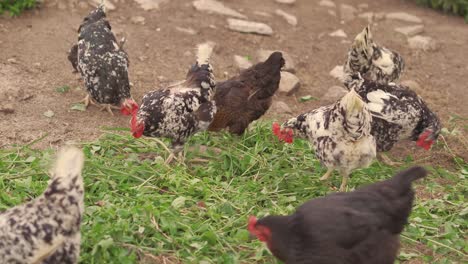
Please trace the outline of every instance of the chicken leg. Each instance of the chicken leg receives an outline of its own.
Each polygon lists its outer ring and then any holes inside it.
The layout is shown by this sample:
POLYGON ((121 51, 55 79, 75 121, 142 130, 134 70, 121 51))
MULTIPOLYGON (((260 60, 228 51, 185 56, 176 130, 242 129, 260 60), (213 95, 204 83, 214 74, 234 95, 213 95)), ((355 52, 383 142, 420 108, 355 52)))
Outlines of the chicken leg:
POLYGON ((79 103, 83 103, 85 106, 86 109, 90 104, 92 105, 96 105, 96 104, 90 96, 88 93, 85 98, 75 103, 81 104, 79 103))
POLYGON ((183 163, 183 149, 183 145, 180 145, 180 143, 173 143, 171 152, 165 162, 165 164, 170 164, 173 160, 175 158, 177 159, 180 160, 178 161, 183 163), (176 154, 179 157, 177 158, 176 158, 176 154))
POLYGON ((343 174, 342 179, 342 183, 341 183, 339 191, 341 192, 345 192, 346 191, 347 183, 347 182, 349 178, 349 173, 345 173, 347 174, 343 174))
POLYGON ((111 114, 112 116, 114 115, 112 111, 112 109, 118 109, 116 110, 120 109, 119 107, 108 104, 100 104, 101 108, 100 107, 100 111, 104 111, 105 110, 111 114))
POLYGON ((321 181, 326 180, 329 178, 334 170, 333 168, 328 168, 327 172, 320 178, 321 181))
POLYGON ((379 162, 380 161, 385 164, 389 166, 393 166, 393 167, 397 166, 401 166, 403 164, 400 162, 395 162, 390 159, 385 153, 380 153, 378 154, 379 158, 379 162))

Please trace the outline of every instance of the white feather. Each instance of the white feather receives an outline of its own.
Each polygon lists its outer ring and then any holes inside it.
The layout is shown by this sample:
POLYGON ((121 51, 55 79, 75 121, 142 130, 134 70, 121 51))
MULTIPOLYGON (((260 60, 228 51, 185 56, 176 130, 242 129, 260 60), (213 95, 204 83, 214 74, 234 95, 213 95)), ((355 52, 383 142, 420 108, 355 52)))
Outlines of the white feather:
POLYGON ((367 99, 369 100, 368 107, 371 112, 380 113, 381 113, 385 105, 385 104, 384 100, 388 100, 392 97, 396 99, 397 99, 397 97, 393 95, 382 90, 377 90, 367 94, 367 99))
POLYGON ((197 61, 199 65, 208 64, 211 55, 215 44, 214 42, 209 41, 198 45, 197 48, 197 61))

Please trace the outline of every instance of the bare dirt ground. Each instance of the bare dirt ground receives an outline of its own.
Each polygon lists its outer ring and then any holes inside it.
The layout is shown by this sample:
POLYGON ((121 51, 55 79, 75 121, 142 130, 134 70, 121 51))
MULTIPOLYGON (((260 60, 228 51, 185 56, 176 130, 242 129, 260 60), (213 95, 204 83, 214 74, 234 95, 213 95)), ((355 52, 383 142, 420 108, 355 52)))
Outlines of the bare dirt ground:
MULTIPOLYGON (((133 96, 138 102, 145 93, 168 83, 183 79, 188 68, 194 61, 194 48, 197 43, 211 40, 217 43, 213 58, 217 78, 221 80, 238 72, 232 56, 237 55, 254 57, 259 49, 284 50, 295 60, 296 75, 301 79, 302 86, 294 96, 277 95, 276 99, 286 102, 295 114, 329 103, 323 100, 314 100, 302 103, 297 99, 308 94, 319 99, 326 93, 329 87, 341 84, 329 75, 330 69, 343 63, 351 40, 367 24, 366 20, 357 17, 349 22, 341 23, 339 9, 319 6, 317 0, 299 0, 293 5, 278 4, 273 0, 224 0, 224 4, 247 15, 251 21, 265 22, 275 30, 273 36, 263 36, 233 32, 228 29, 225 16, 196 11, 189 0, 172 0, 161 4, 159 10, 144 11, 137 3, 131 0, 114 1, 116 9, 107 14, 116 36, 127 38, 126 48, 130 58, 130 77, 133 84, 133 96), (284 19, 273 13, 279 8, 298 17, 298 25, 294 27, 286 23, 284 19), (346 43, 327 34, 341 28, 347 33, 346 43), (198 33, 192 35, 178 31, 175 27, 192 28, 198 33), (140 16, 145 18, 145 25, 130 22, 131 17, 140 16), (258 11, 269 13, 270 17, 258 15, 258 11), (327 10, 334 10, 338 15, 330 15, 327 10)), ((66 53, 77 38, 77 29, 82 19, 92 8, 87 1, 66 0, 47 0, 40 8, 26 12, 17 18, 0 17, 0 101, 0 128, 1 148, 14 144, 26 144, 44 136, 35 146, 40 148, 58 144, 66 140, 93 140, 102 134, 101 127, 126 127, 129 118, 118 115, 112 116, 92 106, 85 112, 71 110, 71 105, 85 96, 82 83, 72 69, 66 58, 66 53), (56 87, 70 86, 71 90, 65 93, 56 93, 56 87), (50 110, 54 113, 53 117, 46 117, 43 113, 50 110)), ((454 126, 449 120, 452 115, 468 117, 468 65, 466 48, 468 44, 468 27, 461 18, 448 15, 417 6, 410 1, 386 0, 336 0, 336 4, 346 3, 356 7, 360 4, 367 3, 369 8, 360 12, 386 12, 403 11, 418 16, 423 20, 425 35, 434 38, 438 44, 438 50, 430 52, 410 49, 404 36, 394 31, 395 27, 413 24, 394 20, 384 19, 373 24, 374 40, 401 53, 406 60, 407 68, 401 80, 415 80, 422 87, 416 90, 440 116, 446 126, 452 130, 454 126)), ((431 152, 416 150, 413 144, 404 143, 392 150, 396 159, 413 153, 420 161, 439 164, 450 164, 454 155, 463 156, 467 161, 466 138, 462 135, 454 138, 446 137, 450 152, 443 141, 431 152)), ((283 119, 290 116, 272 108, 267 117, 283 119)), ((466 132, 466 120, 457 123, 461 134, 466 132)))

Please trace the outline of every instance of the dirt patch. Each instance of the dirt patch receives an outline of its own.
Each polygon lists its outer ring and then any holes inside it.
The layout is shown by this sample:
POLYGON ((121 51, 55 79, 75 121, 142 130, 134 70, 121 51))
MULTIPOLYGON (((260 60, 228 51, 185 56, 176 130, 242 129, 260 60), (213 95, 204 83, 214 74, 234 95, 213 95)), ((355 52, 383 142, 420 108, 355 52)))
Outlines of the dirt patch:
MULTIPOLYGON (((276 96, 276 100, 287 102, 294 115, 319 106, 325 103, 317 99, 300 104, 297 99, 308 94, 320 99, 329 87, 340 84, 327 73, 336 65, 342 64, 352 37, 366 25, 368 21, 358 18, 342 24, 338 17, 329 14, 328 8, 318 6, 316 1, 299 1, 293 6, 277 4, 273 1, 228 0, 223 2, 248 16, 252 20, 267 23, 274 29, 274 35, 269 37, 232 32, 226 28, 226 16, 197 12, 188 0, 175 0, 162 3, 159 10, 143 11, 135 1, 125 0, 114 4, 117 8, 108 15, 113 30, 119 38, 123 36, 127 38, 126 48, 131 59, 130 76, 133 86, 133 95, 138 102, 145 93, 173 81, 183 79, 187 69, 194 60, 194 48, 197 43, 211 40, 217 43, 213 58, 216 76, 221 80, 238 72, 233 59, 234 54, 254 58, 259 48, 272 50, 279 49, 286 51, 295 60, 296 74, 301 80, 302 86, 294 97, 276 96), (293 27, 273 13, 279 8, 298 17, 298 25, 293 27), (343 29, 348 35, 347 42, 327 35, 338 29, 343 29), (131 17, 144 17, 144 25, 131 22, 131 17), (177 30, 176 28, 191 28, 197 33, 193 35, 177 30), (270 17, 261 15, 257 12, 269 13, 270 17)), ((2 123, 0 127, 1 146, 28 143, 40 137, 47 136, 35 145, 40 148, 61 143, 66 140, 93 140, 102 134, 101 127, 127 127, 129 118, 118 115, 112 116, 93 107, 85 112, 70 110, 72 104, 85 96, 82 83, 72 71, 65 54, 77 37, 76 28, 91 8, 85 1, 57 1, 49 0, 39 9, 26 12, 18 18, 0 18, 0 78, 1 106, 13 107, 13 112, 0 112, 2 123), (57 93, 54 89, 67 84, 71 89, 65 93, 57 93), (53 117, 45 117, 44 112, 53 111, 53 117)), ((439 115, 445 124, 451 115, 466 116, 468 112, 467 75, 468 63, 463 53, 468 42, 468 27, 461 18, 446 15, 402 1, 354 1, 335 1, 337 5, 345 3, 355 6, 364 2, 368 2, 369 8, 363 11, 383 12, 404 11, 420 17, 424 22, 426 35, 435 39, 440 47, 434 52, 415 51, 409 48, 405 38, 392 28, 409 24, 391 20, 383 20, 373 25, 374 36, 376 41, 402 53, 408 68, 401 79, 417 81, 422 88, 418 92, 439 115)), ((425 152, 414 149, 414 144, 402 143, 392 151, 394 156, 401 157, 411 153, 416 159, 451 167, 454 159, 443 146, 435 151, 425 152)), ((265 117, 284 120, 292 115, 273 110, 265 117)), ((467 151, 455 142, 451 147, 466 158, 467 151)))

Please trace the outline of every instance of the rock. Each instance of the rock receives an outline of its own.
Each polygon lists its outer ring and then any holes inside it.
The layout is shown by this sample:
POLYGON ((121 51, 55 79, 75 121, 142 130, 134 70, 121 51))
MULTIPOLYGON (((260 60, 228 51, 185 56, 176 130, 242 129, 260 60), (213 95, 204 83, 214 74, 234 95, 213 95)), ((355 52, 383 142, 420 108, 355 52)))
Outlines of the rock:
POLYGON ((266 24, 262 23, 243 20, 229 18, 227 21, 228 21, 228 26, 230 30, 246 33, 252 33, 264 35, 272 35, 273 31, 271 27, 266 24))
POLYGON ((145 18, 141 16, 134 16, 130 18, 130 21, 135 24, 139 24, 144 25, 145 23, 145 18))
POLYGON ((353 20, 355 17, 355 13, 357 13, 357 9, 352 6, 345 4, 341 4, 340 7, 340 15, 341 19, 345 21, 345 22, 353 20))
POLYGON ((333 77, 343 82, 345 79, 345 77, 344 70, 342 65, 336 65, 329 74, 333 77))
POLYGON ((392 12, 394 13, 389 13, 384 16, 388 19, 392 19, 397 20, 414 23, 422 23, 422 21, 419 17, 403 12, 392 12))
POLYGON ((274 13, 282 17, 291 25, 296 26, 297 24, 297 20, 296 16, 290 14, 283 11, 284 10, 278 9, 274 13))
POLYGON ((293 112, 289 106, 285 102, 281 101, 274 101, 272 106, 272 110, 277 113, 292 114, 293 112))
POLYGON ((278 91, 279 91, 279 93, 285 94, 289 96, 296 92, 300 87, 300 81, 298 77, 293 74, 288 72, 282 71, 281 74, 281 78, 278 91))
POLYGON ((159 9, 159 6, 160 4, 165 2, 169 0, 133 0, 138 3, 143 10, 147 11, 155 9, 159 9))
POLYGON ((9 104, 6 104, 2 106, 0 106, 0 112, 6 114, 13 114, 15 111, 14 107, 12 106, 14 105, 7 103, 9 104))
POLYGON ((193 5, 197 11, 204 11, 210 13, 215 13, 223 15, 230 16, 242 19, 246 19, 248 18, 244 15, 230 8, 225 6, 223 3, 213 0, 197 0, 193 2, 193 5))
POLYGON ((12 64, 16 64, 19 62, 14 58, 10 58, 6 60, 8 61, 7 62, 12 64))
MULTIPOLYGON (((104 0, 103 2, 106 11, 112 11, 116 9, 115 5, 111 2, 108 0, 104 0)), ((95 7, 97 7, 101 4, 101 0, 91 0, 91 3, 89 3, 95 7)))
POLYGON ((295 0, 276 0, 277 3, 284 4, 289 4, 291 5, 295 3, 297 1, 295 0))
POLYGON ((253 65, 252 62, 251 62, 245 57, 237 55, 234 55, 234 60, 240 70, 243 70, 249 68, 253 65))
POLYGON ((337 37, 346 38, 347 36, 347 35, 342 29, 338 29, 340 30, 337 30, 329 34, 329 36, 333 37, 337 37))
MULTIPOLYGON (((283 57, 285 61, 285 64, 283 68, 283 71, 285 71, 293 73, 295 72, 295 66, 294 61, 290 55, 286 52, 279 50, 278 51, 282 52, 283 57)), ((261 49, 257 52, 257 56, 256 58, 258 62, 263 62, 276 50, 267 50, 261 49)))
POLYGON ((256 11, 252 12, 256 15, 257 15, 265 17, 271 17, 271 15, 269 13, 260 11, 256 11))
POLYGON ((319 2, 319 6, 327 7, 331 8, 335 8, 336 6, 336 5, 333 1, 327 0, 322 0, 319 2))
POLYGON ((419 92, 422 91, 421 86, 416 81, 412 80, 405 80, 401 82, 401 85, 406 86, 415 92, 419 92))
POLYGON ((333 10, 328 10, 327 13, 332 16, 336 17, 337 15, 335 11, 333 10))
POLYGON ((358 4, 358 8, 360 12, 361 11, 365 10, 369 8, 369 5, 366 3, 360 3, 362 4, 358 4))
POLYGON ((196 35, 197 33, 197 31, 193 30, 195 29, 189 28, 176 27, 176 29, 177 31, 185 33, 191 35, 196 35))
POLYGON ((408 37, 410 37, 424 32, 424 26, 422 25, 416 25, 414 26, 398 27, 394 29, 395 31, 403 34, 408 37))
POLYGON ((408 39, 408 41, 410 48, 415 49, 420 49, 426 51, 433 51, 437 49, 437 45, 435 41, 435 40, 430 37, 417 35, 408 39))
POLYGON ((343 87, 339 86, 333 86, 328 89, 328 90, 321 98, 320 100, 329 103, 334 102, 338 100, 344 96, 348 91, 343 87))

